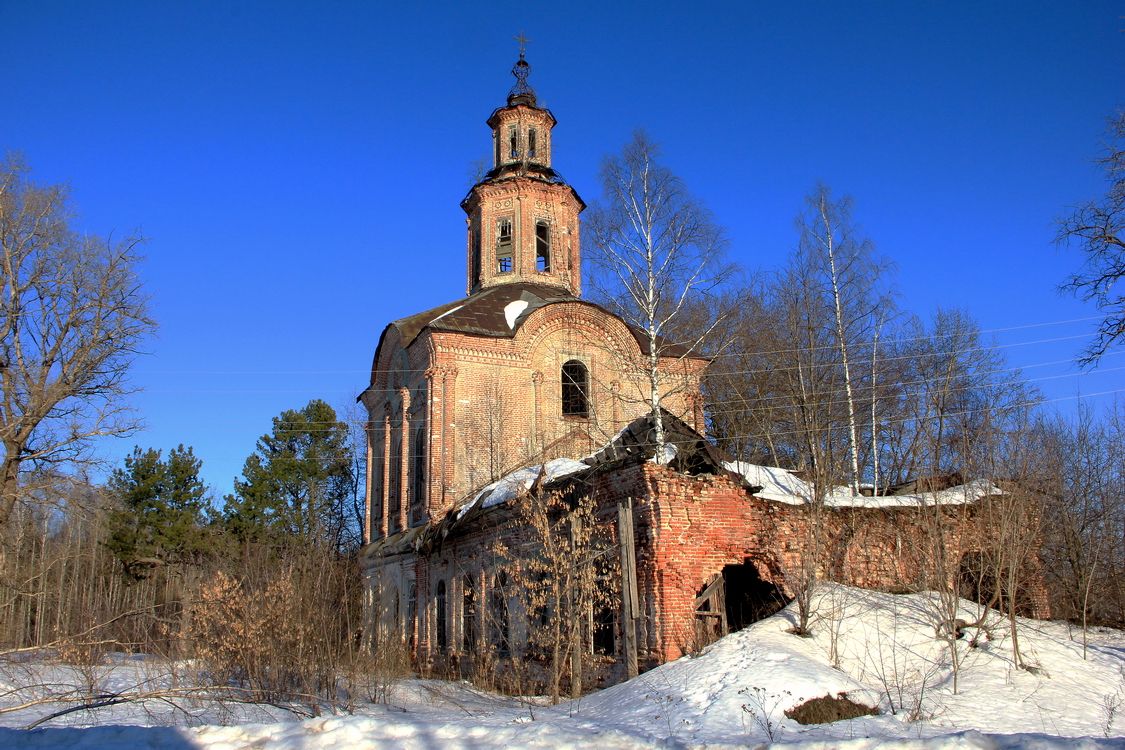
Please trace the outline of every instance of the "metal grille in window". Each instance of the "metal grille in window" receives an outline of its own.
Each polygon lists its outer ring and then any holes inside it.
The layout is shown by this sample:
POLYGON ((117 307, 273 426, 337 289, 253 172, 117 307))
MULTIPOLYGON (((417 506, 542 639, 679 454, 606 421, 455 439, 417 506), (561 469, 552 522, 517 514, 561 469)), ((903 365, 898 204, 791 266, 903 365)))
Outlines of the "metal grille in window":
POLYGON ((509 126, 509 159, 515 159, 519 157, 517 131, 515 126, 509 126))
POLYGON ((463 577, 463 606, 462 610, 463 620, 462 630, 463 638, 463 650, 467 653, 472 653, 476 651, 476 645, 477 637, 476 633, 477 613, 474 579, 471 574, 463 577))
POLYGON ((528 154, 529 158, 535 158, 537 149, 537 131, 533 128, 528 131, 528 154))
POLYGON ((576 360, 572 360, 565 363, 562 367, 561 375, 562 387, 562 414, 566 416, 588 416, 589 407, 588 400, 588 371, 584 364, 576 360))

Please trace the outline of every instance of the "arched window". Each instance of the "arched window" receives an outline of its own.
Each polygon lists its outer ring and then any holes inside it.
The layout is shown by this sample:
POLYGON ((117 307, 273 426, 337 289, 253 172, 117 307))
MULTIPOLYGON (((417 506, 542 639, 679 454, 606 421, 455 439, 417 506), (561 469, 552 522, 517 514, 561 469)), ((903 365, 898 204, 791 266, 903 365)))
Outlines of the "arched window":
POLYGON ((389 478, 390 482, 389 493, 389 511, 390 517, 388 521, 389 526, 397 523, 401 506, 402 483, 401 468, 401 439, 397 434, 392 440, 390 456, 389 478))
POLYGON ((425 431, 424 426, 416 429, 413 450, 412 490, 411 494, 413 513, 416 522, 421 522, 422 510, 426 493, 426 450, 425 431))
POLYGON ((476 652, 477 630, 477 600, 474 581, 472 574, 464 575, 463 582, 462 631, 463 637, 463 650, 467 653, 476 652))
POLYGON ((447 598, 446 585, 444 580, 439 580, 437 584, 435 597, 436 601, 436 639, 437 649, 441 652, 445 652, 448 646, 447 617, 447 598))
POLYGON ((507 577, 505 573, 501 571, 493 577, 491 590, 489 598, 489 611, 490 641, 495 647, 499 656, 508 656, 510 651, 510 627, 508 606, 507 577))
POLYGON ((513 269, 513 254, 512 223, 510 218, 502 218, 497 221, 497 235, 496 260, 498 273, 510 273, 513 269))
POLYGON ((481 231, 478 223, 474 222, 471 231, 471 273, 472 285, 475 286, 480 283, 481 271, 481 231))
POLYGON ((550 272, 550 246, 549 223, 544 220, 540 220, 536 222, 536 265, 538 272, 550 272))
POLYGON ((574 416, 587 417, 589 412, 589 380, 587 368, 581 361, 571 360, 562 365, 561 378, 562 412, 563 416, 574 416))
POLYGON ((537 150, 537 132, 535 128, 530 128, 528 132, 528 158, 535 158, 537 150))
POLYGON ((511 125, 508 132, 509 148, 509 159, 517 159, 519 156, 517 129, 515 125, 511 125))
POLYGON ((415 634, 417 597, 416 583, 412 581, 409 585, 408 590, 407 609, 406 632, 406 641, 408 649, 413 647, 415 634))

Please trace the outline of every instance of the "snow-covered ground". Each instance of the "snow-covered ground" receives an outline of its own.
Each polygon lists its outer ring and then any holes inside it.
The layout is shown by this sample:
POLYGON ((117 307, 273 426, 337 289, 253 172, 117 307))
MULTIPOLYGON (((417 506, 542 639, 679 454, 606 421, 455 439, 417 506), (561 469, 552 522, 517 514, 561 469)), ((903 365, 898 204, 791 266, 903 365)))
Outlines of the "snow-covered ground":
MULTIPOLYGON (((172 687, 174 678, 165 662, 122 657, 92 672, 35 661, 6 665, 0 680, 0 747, 149 748, 252 748, 326 750, 330 748, 638 748, 759 746, 856 750, 903 748, 1125 748, 1125 632, 1092 630, 1083 659, 1082 633, 1064 624, 1022 620, 1018 638, 1029 670, 1014 667, 1010 635, 1000 621, 974 648, 967 637, 959 643, 961 662, 955 694, 947 646, 934 636, 934 600, 925 594, 897 596, 826 584, 821 587, 813 638, 801 638, 788 633, 795 616, 787 610, 713 644, 702 653, 654 669, 628 682, 553 708, 484 693, 468 685, 430 680, 402 680, 391 689, 387 705, 359 705, 354 714, 301 719, 282 709, 192 700, 188 695, 122 704, 64 715, 34 730, 17 729, 63 706, 59 703, 6 711, 34 696, 19 686, 36 683, 73 684, 106 692, 172 687), (804 727, 783 713, 813 697, 842 694, 857 702, 881 708, 880 715, 804 727)), ((975 606, 965 602, 967 620, 975 618, 975 606)))

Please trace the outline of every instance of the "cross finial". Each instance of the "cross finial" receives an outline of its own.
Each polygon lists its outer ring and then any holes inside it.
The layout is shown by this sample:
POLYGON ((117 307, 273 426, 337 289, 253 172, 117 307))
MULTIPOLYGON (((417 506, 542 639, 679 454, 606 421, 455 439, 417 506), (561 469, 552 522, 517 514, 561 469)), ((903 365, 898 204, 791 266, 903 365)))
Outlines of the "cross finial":
POLYGON ((528 37, 527 39, 522 29, 518 36, 512 38, 519 43, 520 47, 519 53, 522 60, 525 56, 526 48, 527 43, 531 41, 528 37))

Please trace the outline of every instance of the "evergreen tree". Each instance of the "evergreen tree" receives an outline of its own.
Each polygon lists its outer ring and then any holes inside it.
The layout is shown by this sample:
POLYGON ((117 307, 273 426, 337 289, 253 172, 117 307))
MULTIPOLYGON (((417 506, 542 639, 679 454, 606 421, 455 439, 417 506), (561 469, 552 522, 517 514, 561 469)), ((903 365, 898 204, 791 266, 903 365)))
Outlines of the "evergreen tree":
POLYGON ((230 531, 242 540, 274 540, 295 539, 326 542, 341 548, 348 546, 355 540, 354 524, 348 521, 347 504, 352 486, 352 453, 346 424, 338 419, 333 407, 320 400, 313 400, 301 410, 287 410, 274 418, 271 432, 258 440, 256 451, 245 461, 242 479, 235 479, 235 494, 226 498, 224 523, 230 531))
POLYGON ((196 559, 207 549, 206 512, 208 508, 207 490, 199 476, 201 462, 190 449, 180 445, 164 461, 160 450, 135 447, 132 454, 124 459, 124 467, 114 470, 107 488, 119 505, 110 515, 110 535, 107 545, 133 577, 144 578, 153 568, 163 565, 183 564, 196 559))

